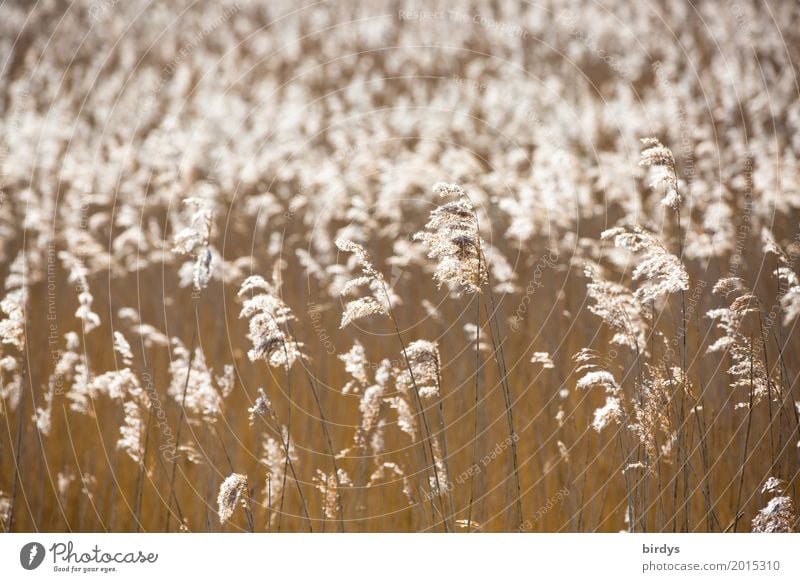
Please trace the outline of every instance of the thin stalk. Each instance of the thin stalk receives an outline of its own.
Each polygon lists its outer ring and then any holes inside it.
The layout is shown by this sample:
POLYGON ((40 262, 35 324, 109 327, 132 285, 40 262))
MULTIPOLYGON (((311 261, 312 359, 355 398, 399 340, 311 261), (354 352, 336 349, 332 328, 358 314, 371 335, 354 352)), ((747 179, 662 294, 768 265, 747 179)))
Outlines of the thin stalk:
MULTIPOLYGON (((709 533, 713 532, 715 522, 719 525, 713 505, 710 489, 709 476, 709 465, 707 441, 707 428, 703 416, 704 410, 696 404, 694 410, 694 414, 700 436, 700 445, 701 459, 703 467, 703 476, 702 480, 704 496, 707 507, 707 525, 709 533)), ((700 394, 703 394, 701 389, 700 394)))
POLYGON ((135 532, 139 533, 141 526, 140 515, 143 492, 144 476, 149 449, 149 438, 153 415, 153 410, 154 406, 151 400, 149 409, 148 418, 144 436, 145 442, 144 449, 137 477, 135 504, 134 512, 135 532))
MULTIPOLYGON (((344 533, 345 529, 344 524, 344 513, 341 492, 342 488, 339 476, 339 471, 326 417, 316 385, 311 375, 306 367, 301 364, 307 380, 320 416, 320 420, 323 434, 331 461, 334 476, 337 487, 337 506, 338 524, 340 533, 344 533)), ((286 360, 288 367, 289 357, 285 341, 282 343, 286 360)), ((287 320, 286 325, 286 334, 294 338, 294 336, 287 320)))
MULTIPOLYGON (((297 488, 299 495, 300 495, 304 513, 308 523, 309 533, 313 532, 312 524, 305 497, 300 486, 300 481, 297 476, 293 462, 289 459, 287 464, 297 488)), ((287 459, 289 454, 288 451, 289 441, 288 437, 284 444, 284 448, 287 459)), ((278 530, 280 533, 280 519, 283 513, 279 513, 279 519, 278 530)), ((284 471, 284 485, 286 480, 286 474, 284 471)), ((282 508, 278 512, 282 512, 282 508)))
MULTIPOLYGON (((470 492, 468 510, 468 527, 472 524, 474 493, 474 481, 477 465, 477 454, 479 415, 479 386, 480 358, 480 297, 477 293, 475 296, 476 308, 476 340, 475 358, 476 362, 475 366, 474 403, 474 420, 473 429, 472 452, 470 471, 470 492)), ((480 260, 479 262, 479 280, 480 282, 480 260)), ((472 532, 471 528, 467 530, 472 532)))
MULTIPOLYGON (((440 504, 444 510, 444 503, 442 497, 442 491, 437 468, 435 462, 435 456, 432 443, 430 429, 416 382, 413 370, 407 355, 406 346, 401 334, 397 320, 394 313, 385 283, 381 280, 382 286, 388 307, 388 311, 395 330, 395 334, 401 344, 401 348, 405 363, 409 373, 414 392, 415 400, 416 405, 423 422, 424 432, 424 437, 423 441, 427 439, 428 449, 431 457, 430 464, 430 469, 433 473, 440 504)), ((449 525, 444 517, 444 511, 441 512, 443 525, 446 532, 450 531, 449 525)), ((428 455, 423 444, 424 456, 428 455)), ((432 506, 436 505, 431 498, 432 506)), ((429 464, 426 457, 426 465, 429 464)))
MULTIPOLYGON (((438 359, 435 364, 436 368, 438 400, 439 420, 439 433, 441 437, 442 456, 444 468, 447 480, 452 486, 447 490, 449 494, 450 512, 451 518, 455 519, 455 508, 452 484, 445 430, 444 415, 442 396, 442 380, 439 367, 438 359)), ((468 528, 471 526, 468 523, 468 528)))
MULTIPOLYGON (((583 527, 583 518, 585 507, 584 503, 586 494, 586 488, 588 477, 588 471, 583 471, 583 476, 580 488, 580 498, 577 502, 578 511, 577 514, 577 519, 573 518, 571 521, 575 522, 574 532, 582 532, 581 528, 583 527)), ((587 446, 584 461, 584 466, 588 466, 589 462, 590 447, 587 446)), ((569 485, 575 485, 574 480, 569 485)))
POLYGON ((180 409, 179 419, 176 431, 175 450, 175 456, 173 460, 170 478, 168 501, 168 507, 165 528, 165 532, 169 532, 171 516, 172 501, 175 499, 174 487, 180 448, 180 441, 183 423, 185 416, 185 402, 194 359, 196 345, 199 320, 199 311, 197 301, 195 301, 195 323, 192 336, 191 345, 186 377, 183 388, 180 409))
MULTIPOLYGON (((516 505, 517 519, 516 530, 523 528, 524 520, 517 448, 517 442, 518 438, 515 432, 513 417, 513 403, 511 391, 508 381, 508 373, 505 361, 502 337, 496 315, 497 311, 494 301, 487 261, 481 247, 480 230, 477 214, 475 212, 476 228, 476 241, 479 265, 483 262, 486 266, 485 270, 487 285, 487 292, 491 306, 491 314, 484 301, 484 307, 489 325, 490 333, 494 350, 495 361, 500 371, 508 425, 513 469, 513 474, 516 491, 516 505)), ((479 285, 482 280, 478 278, 479 285)))
POLYGON ((254 520, 252 510, 252 493, 250 489, 248 489, 246 503, 244 509, 250 533, 254 533, 254 520))
POLYGON ((703 473, 702 484, 707 507, 706 517, 708 529, 708 532, 714 532, 714 522, 718 529, 721 525, 715 512, 711 492, 711 488, 709 476, 709 458, 707 438, 710 430, 704 416, 705 408, 703 404, 703 398, 707 388, 703 386, 704 382, 702 372, 699 379, 700 387, 696 401, 695 399, 694 411, 700 437, 700 445, 701 459, 703 467, 703 473))
POLYGON ((741 516, 740 511, 741 501, 744 482, 745 463, 747 455, 752 418, 752 412, 754 396, 754 387, 753 383, 754 377, 753 348, 751 336, 750 349, 750 388, 747 423, 743 449, 741 455, 739 475, 737 498, 735 509, 733 528, 735 534, 738 527, 738 523, 741 516))
POLYGON ((271 533, 272 502, 271 481, 271 474, 267 473, 267 527, 268 533, 271 533))
MULTIPOLYGON (((685 293, 682 288, 679 295, 680 299, 681 315, 679 332, 681 339, 681 367, 683 376, 681 385, 680 422, 680 433, 678 437, 679 442, 685 439, 685 428, 684 424, 685 414, 684 402, 686 386, 688 379, 687 356, 686 315, 686 308, 685 293)), ((683 264, 684 249, 683 232, 681 221, 680 205, 676 211, 678 235, 679 261, 683 264)), ((682 467, 684 496, 685 497, 689 489, 688 478, 688 470, 685 464, 689 461, 688 454, 682 467)), ((690 505, 686 499, 684 501, 684 531, 688 531, 690 519, 690 505)), ((676 192, 677 193, 678 184, 677 173, 673 166, 676 192)), ((685 451, 686 445, 684 441, 683 445, 685 451)), ((681 197, 678 193, 678 201, 681 197)))
POLYGON ((339 471, 333 446, 327 422, 317 388, 311 376, 303 365, 303 367, 320 416, 320 420, 322 427, 323 435, 325 439, 331 461, 336 484, 337 484, 337 504, 338 524, 340 533, 344 533, 345 529, 344 524, 343 504, 341 494, 341 484, 339 476, 339 471))
POLYGON ((225 457, 231 473, 235 472, 234 465, 225 445, 216 423, 213 424, 215 436, 216 436, 225 457))
POLYGON ((24 387, 27 369, 27 365, 23 364, 20 382, 20 395, 18 407, 17 428, 17 432, 15 440, 15 458, 12 482, 10 516, 8 522, 8 531, 13 531, 13 528, 16 516, 16 504, 18 491, 19 469, 21 457, 22 439, 23 433, 24 417, 25 392, 24 387))
MULTIPOLYGON (((501 375, 501 384, 503 392, 506 415, 508 426, 514 481, 516 492, 516 498, 515 502, 517 517, 516 529, 522 529, 524 522, 524 517, 521 498, 521 487, 519 475, 519 467, 516 443, 519 437, 515 434, 513 415, 513 404, 511 392, 507 379, 508 374, 505 362, 500 331, 495 317, 491 315, 485 303, 484 307, 489 325, 495 360, 501 375)), ((491 291, 489 291, 489 295, 493 312, 496 311, 491 291)))
POLYGON ((761 308, 759 304, 758 318, 760 333, 760 339, 763 351, 765 370, 765 378, 767 386, 767 401, 769 421, 768 427, 770 442, 771 466, 770 471, 771 473, 776 464, 775 453, 775 448, 773 434, 773 428, 772 393, 770 374, 771 373, 767 349, 767 344, 763 325, 761 308))
POLYGON ((626 452, 627 448, 623 434, 627 429, 627 419, 625 423, 617 432, 618 440, 623 462, 623 479, 625 485, 629 528, 631 533, 636 533, 636 527, 634 511, 634 504, 628 471, 626 470, 630 457, 626 452))
MULTIPOLYGON (((285 455, 281 491, 281 495, 278 510, 278 519, 277 530, 280 534, 283 517, 283 511, 286 488, 286 484, 288 469, 291 464, 290 453, 290 443, 292 412, 292 394, 291 375, 287 367, 287 395, 288 405, 286 431, 285 438, 280 424, 278 424, 277 430, 284 448, 285 455)), ((293 467, 292 472, 299 490, 299 483, 296 478, 293 467)), ((304 505, 306 500, 303 500, 304 505)))
MULTIPOLYGON (((274 429, 279 436, 281 444, 283 447, 285 456, 281 495, 281 499, 278 511, 278 532, 280 532, 283 503, 287 473, 287 468, 291 473, 303 507, 304 514, 308 524, 309 532, 313 531, 312 523, 308 509, 307 502, 302 490, 289 454, 289 448, 290 444, 289 435, 289 421, 287 421, 287 430, 285 439, 275 412, 272 410, 271 417, 276 426, 274 429)), ((271 484, 270 474, 268 474, 268 511, 271 524, 272 503, 271 484)), ((273 429, 265 417, 261 415, 259 416, 269 431, 273 429)))

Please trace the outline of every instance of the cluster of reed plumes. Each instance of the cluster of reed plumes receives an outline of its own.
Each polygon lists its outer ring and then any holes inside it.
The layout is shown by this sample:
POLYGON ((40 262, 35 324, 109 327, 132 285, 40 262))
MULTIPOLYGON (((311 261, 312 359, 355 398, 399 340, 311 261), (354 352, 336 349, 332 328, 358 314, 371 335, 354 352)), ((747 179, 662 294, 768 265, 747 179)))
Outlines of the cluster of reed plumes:
POLYGON ((800 314, 800 119, 794 74, 800 55, 800 7, 792 1, 759 8, 749 3, 503 2, 481 4, 450 0, 439 9, 410 2, 328 1, 301 8, 291 2, 78 0, 0 6, 0 106, 3 140, 0 161, 0 310, 0 522, 4 531, 711 531, 796 531, 800 465, 798 318, 800 314))

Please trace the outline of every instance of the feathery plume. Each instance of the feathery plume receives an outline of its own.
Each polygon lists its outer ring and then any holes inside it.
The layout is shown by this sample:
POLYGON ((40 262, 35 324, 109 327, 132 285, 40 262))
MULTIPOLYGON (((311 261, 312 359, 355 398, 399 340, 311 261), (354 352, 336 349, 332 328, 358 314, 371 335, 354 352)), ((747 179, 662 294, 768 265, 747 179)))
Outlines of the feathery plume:
POLYGON ((76 371, 76 367, 82 360, 82 356, 77 353, 79 342, 78 334, 69 331, 65 336, 66 350, 62 352, 48 381, 48 391, 45 396, 45 408, 37 408, 34 418, 38 429, 43 436, 49 436, 51 428, 51 417, 54 398, 58 389, 62 390, 66 384, 72 382, 76 371))
POLYGON ((268 417, 272 417, 274 413, 271 401, 266 395, 263 388, 259 387, 258 390, 258 395, 252 407, 248 408, 249 416, 249 422, 251 426, 254 424, 256 416, 268 417))
POLYGON ((134 462, 138 463, 142 462, 143 458, 144 425, 140 409, 137 402, 130 400, 123 403, 125 415, 124 423, 120 428, 120 436, 116 445, 117 449, 123 450, 134 462))
POLYGON ((2 491, 0 491, 0 527, 2 527, 3 531, 8 531, 10 524, 12 508, 11 498, 2 491))
POLYGON ((594 419, 592 426, 597 432, 601 432, 604 428, 613 422, 617 424, 621 422, 623 416, 622 405, 622 390, 612 374, 606 371, 601 370, 589 371, 578 381, 576 386, 580 389, 601 388, 606 392, 606 401, 604 406, 595 410, 594 419))
POLYGON ((399 429, 410 437, 413 443, 417 437, 417 422, 411 406, 405 396, 398 394, 387 399, 391 407, 397 411, 397 424, 399 429))
POLYGON ((20 367, 17 359, 11 356, 0 357, 0 416, 10 411, 16 410, 20 400, 21 395, 22 377, 19 369, 20 367))
MULTIPOLYGON (((259 462, 266 467, 269 476, 265 483, 263 495, 266 499, 269 495, 272 499, 280 498, 282 493, 285 470, 287 466, 287 457, 295 466, 299 460, 293 442, 289 441, 288 456, 283 443, 288 442, 288 432, 286 426, 281 426, 282 442, 264 434, 261 447, 262 451, 259 462)), ((277 520, 277 514, 272 514, 272 521, 277 520)))
POLYGON ((301 346, 288 333, 288 324, 296 319, 291 310, 278 295, 276 288, 259 276, 251 276, 244 281, 239 292, 240 297, 256 290, 260 291, 245 300, 239 318, 249 318, 249 338, 254 346, 248 352, 248 358, 252 361, 265 360, 271 367, 282 367, 289 370, 296 360, 304 357, 300 350, 301 346))
POLYGON ((212 268, 213 255, 209 245, 213 216, 210 202, 201 198, 191 197, 182 201, 191 210, 189 225, 185 227, 176 234, 173 241, 173 252, 180 255, 189 255, 194 257, 193 272, 194 290, 199 291, 206 288, 209 282, 212 268))
POLYGON ((786 495, 786 483, 774 477, 769 477, 762 487, 761 492, 773 495, 766 506, 762 508, 752 521, 752 531, 758 533, 795 533, 798 523, 798 516, 794 503, 791 498, 786 495))
MULTIPOLYGON (((725 278, 718 281, 713 289, 713 293, 731 299, 730 306, 709 310, 705 316, 715 321, 717 326, 724 334, 706 349, 708 353, 723 352, 729 355, 731 362, 728 372, 733 378, 733 387, 743 388, 749 391, 751 387, 754 405, 769 394, 770 379, 763 359, 753 355, 763 353, 763 338, 760 334, 754 337, 746 334, 745 327, 745 320, 748 314, 754 314, 760 318, 760 310, 758 300, 739 278, 725 278)), ((749 406, 748 402, 737 403, 736 408, 743 408, 749 406)))
POLYGON ((60 251, 59 255, 65 268, 69 271, 68 282, 75 283, 78 290, 79 307, 75 314, 76 317, 82 321, 84 333, 88 333, 100 325, 101 321, 99 316, 91 310, 94 299, 89 287, 87 278, 88 272, 82 261, 78 257, 67 251, 60 251))
MULTIPOLYGON (((673 367, 667 371, 645 364, 646 373, 637 390, 638 398, 632 400, 633 420, 629 426, 630 431, 637 436, 647 453, 647 458, 651 460, 657 458, 659 450, 657 443, 663 443, 660 450, 664 459, 673 451, 673 442, 677 434, 670 421, 669 409, 674 395, 682 389, 687 393, 691 392, 680 367, 673 367)), ((649 471, 652 467, 644 467, 649 471)))
POLYGON ((354 321, 373 315, 388 315, 392 297, 388 290, 382 274, 376 270, 372 264, 368 254, 362 246, 350 240, 338 238, 335 245, 343 252, 353 253, 356 262, 361 269, 363 275, 346 282, 341 289, 340 294, 346 296, 358 287, 367 286, 371 294, 348 302, 345 306, 340 326, 341 330, 354 321))
POLYGON ((419 240, 428 247, 428 257, 438 261, 434 276, 439 288, 445 284, 455 294, 480 292, 481 287, 487 279, 481 256, 483 245, 478 232, 478 222, 472 204, 463 188, 456 184, 437 183, 432 190, 441 197, 455 198, 431 212, 425 231, 415 234, 413 240, 419 240))
POLYGON ((317 468, 316 473, 313 479, 314 486, 322 493, 323 498, 322 509, 326 518, 332 520, 337 519, 339 492, 340 487, 353 486, 352 482, 346 472, 342 469, 338 469, 338 481, 336 476, 332 474, 327 474, 317 468))
POLYGON ((634 225, 627 228, 616 227, 602 232, 601 238, 605 240, 613 237, 616 247, 625 248, 638 255, 639 259, 632 273, 633 280, 637 281, 644 280, 645 283, 634 292, 635 297, 644 303, 655 300, 661 296, 689 289, 689 278, 684 266, 676 256, 666 250, 656 237, 639 225, 634 225))
POLYGON ((342 389, 342 394, 357 393, 369 384, 369 380, 367 370, 369 362, 366 358, 364 347, 357 339, 351 348, 348 352, 339 355, 338 357, 345 365, 345 371, 352 376, 353 380, 348 381, 342 389))
POLYGON ((794 263, 778 244, 768 228, 763 227, 761 235, 765 253, 774 254, 777 258, 778 266, 773 273, 779 282, 778 296, 783 315, 783 324, 789 326, 800 314, 800 280, 792 268, 794 263))
POLYGON ((791 498, 787 496, 776 496, 769 500, 767 504, 752 521, 752 531, 758 533, 794 533, 797 521, 796 509, 791 498))
MULTIPOLYGON (((423 340, 417 340, 406 346, 406 356, 413 375, 413 380, 416 384, 421 398, 425 399, 439 396, 439 381, 440 357, 437 346, 434 342, 423 340)), ((412 387, 412 377, 409 369, 405 368, 397 372, 396 377, 398 387, 406 393, 412 387)))
POLYGON ((246 508, 246 500, 248 496, 247 484, 247 480, 246 476, 237 473, 233 473, 223 481, 220 487, 217 501, 220 524, 223 524, 231 518, 236 508, 239 504, 246 508))
POLYGON ((17 257, 12 264, 5 285, 8 292, 0 303, 0 309, 7 316, 0 321, 0 343, 9 344, 21 351, 25 348, 25 308, 28 298, 28 288, 26 282, 26 263, 24 254, 21 250, 17 257))
POLYGON ((131 366, 133 361, 133 356, 130 345, 122 333, 116 330, 113 335, 114 339, 114 350, 121 356, 125 366, 131 366))
POLYGON ((554 368, 554 364, 550 355, 548 352, 533 352, 530 362, 533 363, 541 364, 543 368, 548 369, 554 368))
POLYGON ((613 343, 627 347, 642 354, 646 353, 647 324, 642 303, 626 286, 605 280, 596 266, 590 264, 585 267, 585 275, 591 280, 587 285, 588 298, 593 302, 589 305, 589 311, 598 316, 616 332, 612 338, 613 343))
POLYGON ((656 188, 661 186, 665 187, 665 196, 661 201, 662 205, 666 206, 676 211, 680 210, 682 202, 678 189, 677 174, 674 156, 671 151, 662 144, 658 139, 652 137, 640 139, 646 147, 641 153, 639 166, 654 168, 654 176, 649 187, 656 188))
POLYGON ((194 358, 190 358, 190 353, 178 338, 173 338, 173 344, 174 360, 169 364, 170 382, 166 392, 179 404, 183 403, 186 410, 197 417, 201 417, 207 422, 214 422, 221 413, 222 398, 214 382, 212 371, 208 368, 202 348, 198 346, 195 350, 194 358), (188 369, 191 361, 191 370, 188 369))

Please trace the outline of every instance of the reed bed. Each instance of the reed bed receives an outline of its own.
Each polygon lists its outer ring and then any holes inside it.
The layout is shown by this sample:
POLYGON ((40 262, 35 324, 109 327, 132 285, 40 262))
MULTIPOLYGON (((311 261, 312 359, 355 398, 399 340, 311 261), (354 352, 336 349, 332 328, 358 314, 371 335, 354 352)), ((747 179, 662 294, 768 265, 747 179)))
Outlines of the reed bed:
POLYGON ((0 340, 0 523, 3 531, 482 532, 797 532, 800 455, 799 347, 800 155, 797 75, 800 9, 795 2, 766 3, 472 2, 449 0, 441 9, 411 2, 176 1, 165 4, 80 0, 0 5, 0 197, 0 340))

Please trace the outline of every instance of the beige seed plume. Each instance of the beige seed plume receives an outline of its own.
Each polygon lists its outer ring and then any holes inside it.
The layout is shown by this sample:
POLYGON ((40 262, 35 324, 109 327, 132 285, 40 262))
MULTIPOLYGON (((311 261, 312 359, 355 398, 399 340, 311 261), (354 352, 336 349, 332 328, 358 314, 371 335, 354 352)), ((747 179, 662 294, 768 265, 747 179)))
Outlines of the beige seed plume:
POLYGON ((680 210, 682 202, 678 189, 675 160, 671 150, 662 145, 658 139, 651 137, 640 140, 647 147, 642 151, 639 165, 654 168, 654 178, 650 184, 651 188, 665 187, 665 195, 660 203, 676 211, 680 210))
POLYGON ((625 346, 640 353, 646 353, 647 345, 646 339, 648 327, 642 303, 629 288, 621 284, 604 279, 599 268, 590 264, 585 267, 585 275, 591 279, 586 288, 590 300, 589 311, 602 318, 604 322, 616 331, 611 341, 616 344, 625 346))
MULTIPOLYGON (((287 428, 282 425, 280 441, 266 434, 262 436, 261 450, 259 461, 267 470, 268 476, 264 483, 263 493, 266 504, 279 498, 282 494, 284 477, 287 466, 287 455, 284 443, 289 442, 288 451, 288 460, 295 465, 298 461, 298 456, 293 442, 289 441, 287 428)), ((274 523, 278 518, 277 512, 273 512, 271 518, 274 523)))
POLYGON ((252 361, 264 360, 272 367, 290 369, 296 360, 303 357, 301 346, 288 332, 288 324, 296 319, 292 311, 279 295, 276 286, 269 283, 259 276, 251 276, 244 281, 238 293, 241 298, 253 292, 253 295, 245 300, 239 318, 247 318, 249 322, 249 338, 254 346, 248 352, 248 358, 252 361))
POLYGON ((417 437, 417 423, 416 418, 408 401, 403 395, 398 395, 387 399, 391 407, 397 411, 397 425, 400 430, 405 433, 411 438, 412 442, 415 442, 417 437))
POLYGON ((194 258, 193 273, 194 289, 198 291, 207 287, 211 276, 213 257, 209 244, 213 219, 211 204, 208 200, 196 197, 185 198, 184 203, 190 210, 189 225, 180 230, 174 237, 173 252, 180 255, 189 255, 194 258))
MULTIPOLYGON (((733 379, 732 388, 741 388, 751 393, 755 404, 770 394, 770 378, 763 359, 751 355, 763 353, 765 349, 763 337, 759 335, 755 336, 746 333, 746 320, 751 313, 754 318, 760 318, 758 299, 740 278, 726 278, 718 281, 713 290, 714 294, 723 296, 731 301, 729 306, 709 310, 705 316, 715 321, 722 334, 707 350, 708 353, 720 352, 727 355, 731 363, 728 372, 733 379)), ((735 408, 743 408, 749 406, 749 402, 739 402, 735 408)))
POLYGON ((771 494, 772 498, 768 502, 759 512, 752 521, 752 531, 759 533, 795 533, 798 523, 798 516, 793 500, 786 493, 786 483, 774 477, 769 477, 762 487, 761 492, 771 494))
POLYGON ((333 474, 327 474, 317 468, 313 481, 314 485, 323 497, 322 509, 326 518, 332 520, 337 518, 338 502, 338 492, 340 487, 352 486, 352 482, 346 472, 342 469, 338 469, 338 478, 333 474))
POLYGON ((178 338, 173 338, 173 352, 175 356, 169 367, 171 379, 166 392, 179 403, 183 403, 187 412, 192 414, 191 420, 198 421, 200 417, 207 422, 214 422, 221 412, 222 398, 215 382, 212 369, 208 367, 204 353, 201 347, 196 347, 193 359, 190 352, 178 338))
POLYGON ((604 231, 601 236, 604 239, 613 239, 616 247, 625 248, 638 255, 638 260, 632 274, 634 281, 645 281, 633 294, 644 304, 665 295, 689 289, 689 279, 688 274, 684 266, 678 258, 667 250, 654 235, 638 225, 628 227, 618 227, 604 231))
POLYGON ((116 445, 117 449, 124 451, 134 462, 138 463, 142 461, 143 457, 144 425, 139 406, 135 401, 126 401, 123 405, 125 416, 124 423, 120 428, 120 436, 116 445))
POLYGON ((353 377, 342 389, 342 394, 358 393, 369 384, 369 378, 367 373, 367 369, 369 365, 363 345, 356 340, 351 348, 348 352, 339 355, 338 357, 345 365, 345 371, 353 377))
POLYGON ((252 426, 255 421, 256 416, 267 417, 271 417, 274 413, 271 401, 266 395, 263 388, 259 387, 258 390, 258 395, 252 407, 248 408, 250 425, 252 426))
POLYGON ((99 315, 92 311, 92 306, 94 298, 89 288, 88 281, 88 272, 82 261, 78 257, 67 251, 61 251, 58 255, 64 266, 69 271, 68 282, 75 283, 78 290, 79 307, 75 313, 75 316, 82 321, 84 333, 88 333, 99 326, 101 322, 99 315))
POLYGON ((417 340, 406 346, 406 354, 413 376, 413 383, 411 374, 406 367, 397 373, 396 378, 400 390, 408 390, 415 382, 422 398, 439 397, 439 383, 440 357, 437 345, 433 342, 425 340, 417 340))
POLYGON ((482 525, 478 522, 472 521, 465 519, 459 519, 455 522, 457 527, 470 530, 471 531, 476 531, 481 529, 482 525))
POLYGON ((389 315, 389 302, 393 300, 387 288, 382 274, 375 269, 366 250, 360 245, 350 240, 338 238, 335 245, 343 252, 353 253, 357 264, 361 269, 363 276, 355 278, 349 281, 342 287, 341 295, 347 295, 358 287, 367 286, 371 294, 348 302, 344 309, 340 326, 341 330, 357 320, 373 315, 389 315))
POLYGON ((121 356, 125 366, 131 366, 133 361, 133 354, 129 343, 121 332, 115 331, 113 335, 114 339, 114 350, 121 356))
POLYGON ((620 424, 623 415, 622 406, 622 390, 613 375, 607 371, 599 370, 587 372, 577 383, 577 388, 581 389, 598 388, 602 388, 606 393, 606 401, 604 406, 595 410, 594 416, 593 427, 597 432, 601 432, 605 427, 612 423, 620 424))
POLYGON ((12 264, 5 285, 8 292, 0 303, 0 309, 7 316, 0 321, 0 343, 9 344, 21 351, 25 346, 25 308, 28 298, 28 290, 26 282, 26 262, 24 254, 21 250, 17 257, 12 264))
POLYGON ((481 286, 486 282, 487 278, 481 255, 484 244, 479 235, 477 218, 472 204, 463 188, 456 184, 437 183, 432 190, 440 196, 454 198, 431 212, 425 231, 415 234, 414 239, 420 241, 428 247, 428 257, 437 261, 434 277, 440 287, 445 285, 455 294, 480 292, 481 286))
POLYGON ((795 261, 779 246, 769 228, 764 227, 761 234, 764 252, 776 255, 778 266, 773 273, 779 282, 779 300, 783 315, 783 325, 790 326, 800 315, 800 280, 793 269, 795 261))
POLYGON ((223 524, 231 518, 238 504, 240 504, 245 507, 247 495, 247 480, 246 476, 237 473, 233 473, 223 481, 220 487, 217 500, 220 523, 223 524))
POLYGON ((12 505, 11 498, 2 491, 0 491, 0 524, 6 531, 10 523, 12 505))
POLYGON ((548 352, 533 352, 530 362, 533 363, 541 364, 543 368, 548 369, 554 368, 554 364, 550 355, 548 352))

